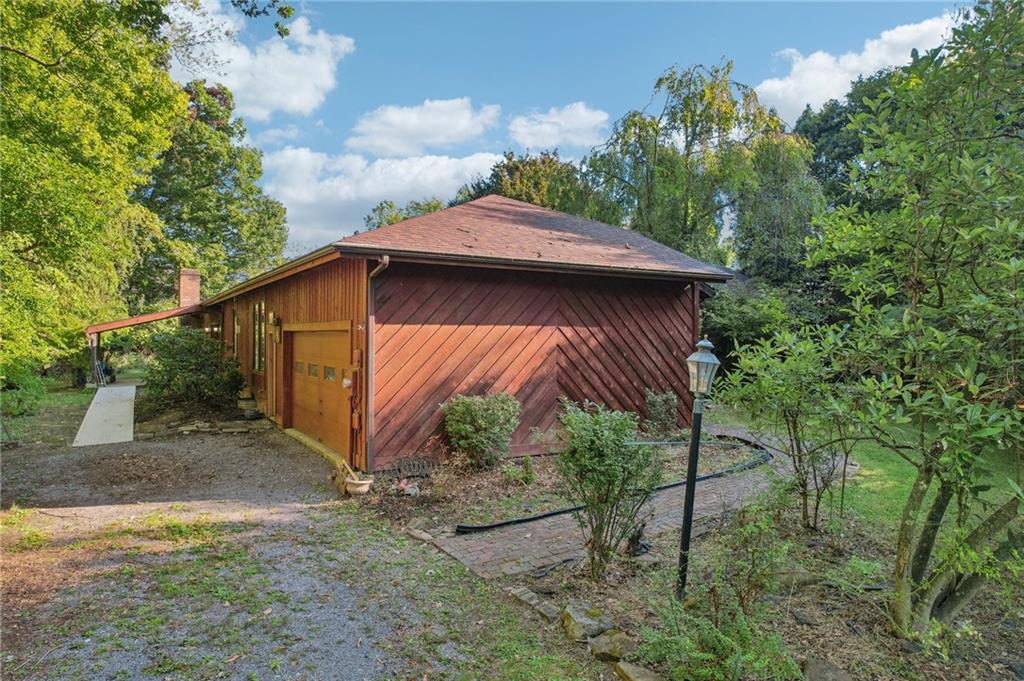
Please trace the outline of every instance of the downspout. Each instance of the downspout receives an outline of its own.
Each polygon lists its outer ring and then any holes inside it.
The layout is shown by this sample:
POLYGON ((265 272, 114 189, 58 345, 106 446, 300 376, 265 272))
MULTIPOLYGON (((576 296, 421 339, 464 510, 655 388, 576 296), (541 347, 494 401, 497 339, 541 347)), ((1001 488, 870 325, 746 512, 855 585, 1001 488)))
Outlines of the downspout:
POLYGON ((375 318, 374 302, 375 298, 374 283, 375 278, 387 269, 391 263, 388 255, 381 255, 375 268, 369 272, 367 287, 367 311, 365 384, 366 382, 365 401, 366 427, 365 431, 367 454, 367 466, 368 472, 374 472, 374 411, 373 407, 374 397, 374 340, 375 318))

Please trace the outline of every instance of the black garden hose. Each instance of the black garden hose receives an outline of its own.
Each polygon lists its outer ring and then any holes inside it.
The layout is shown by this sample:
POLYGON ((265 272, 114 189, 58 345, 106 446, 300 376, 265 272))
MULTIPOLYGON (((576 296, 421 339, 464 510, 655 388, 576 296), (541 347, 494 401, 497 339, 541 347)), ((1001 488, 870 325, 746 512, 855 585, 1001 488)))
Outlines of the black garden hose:
MULTIPOLYGON (((513 526, 582 510, 581 506, 558 509, 534 515, 491 523, 478 525, 462 524, 456 525, 455 534, 459 535, 483 532, 509 526, 513 526)), ((770 461, 773 456, 770 450, 758 443, 734 436, 729 437, 739 440, 745 444, 759 449, 760 453, 744 462, 728 468, 698 476, 695 481, 702 481, 730 475, 754 468, 770 461)), ((655 492, 681 487, 687 483, 685 479, 657 486, 655 492)), ((653 444, 651 443, 636 443, 640 444, 653 444)))

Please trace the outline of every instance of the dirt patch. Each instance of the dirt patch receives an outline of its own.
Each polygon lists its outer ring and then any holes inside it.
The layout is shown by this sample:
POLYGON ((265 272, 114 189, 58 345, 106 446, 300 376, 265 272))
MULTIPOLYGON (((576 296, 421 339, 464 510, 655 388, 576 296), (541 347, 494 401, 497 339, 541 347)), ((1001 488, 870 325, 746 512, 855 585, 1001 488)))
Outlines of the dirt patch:
MULTIPOLYGON (((365 502, 396 523, 421 525, 436 536, 445 536, 452 533, 456 524, 484 524, 543 513, 566 507, 566 502, 559 492, 559 484, 554 455, 542 455, 532 457, 506 460, 490 470, 480 471, 474 470, 456 460, 438 467, 428 476, 416 478, 384 478, 365 502)), ((724 437, 710 438, 702 443, 698 471, 702 475, 731 468, 759 456, 759 450, 737 440, 724 437)), ((681 444, 662 447, 665 457, 663 480, 666 484, 685 479, 688 456, 688 446, 681 444)))

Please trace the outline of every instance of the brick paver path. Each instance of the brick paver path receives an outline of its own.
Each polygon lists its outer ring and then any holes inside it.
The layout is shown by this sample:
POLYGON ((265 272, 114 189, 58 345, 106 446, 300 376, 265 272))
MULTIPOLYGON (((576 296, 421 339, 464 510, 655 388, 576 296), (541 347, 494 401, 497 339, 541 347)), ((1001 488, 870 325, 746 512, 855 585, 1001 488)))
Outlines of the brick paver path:
MULTIPOLYGON (((563 514, 527 523, 476 533, 436 539, 435 544, 481 577, 490 578, 524 573, 565 561, 585 558, 582 534, 572 514, 563 514)), ((757 493, 767 488, 769 481, 768 468, 783 472, 784 456, 777 453, 769 463, 731 475, 697 482, 694 515, 695 520, 719 515, 742 504, 757 493)), ((646 532, 652 535, 679 528, 682 522, 685 485, 658 492, 649 504, 653 514, 646 527, 646 532)), ((709 426, 705 431, 713 435, 751 437, 747 432, 737 429, 709 426)))

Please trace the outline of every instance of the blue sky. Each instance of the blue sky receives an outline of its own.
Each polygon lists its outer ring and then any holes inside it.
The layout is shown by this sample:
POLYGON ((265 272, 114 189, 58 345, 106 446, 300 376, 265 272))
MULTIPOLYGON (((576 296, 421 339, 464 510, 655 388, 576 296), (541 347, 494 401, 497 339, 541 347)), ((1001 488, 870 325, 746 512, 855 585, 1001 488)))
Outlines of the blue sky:
POLYGON ((265 188, 288 207, 292 254, 317 246, 362 227, 362 218, 376 202, 387 197, 398 202, 435 195, 447 200, 461 183, 487 170, 500 152, 558 148, 565 157, 578 158, 606 137, 610 126, 621 114, 648 104, 655 79, 668 65, 735 61, 734 78, 752 86, 791 123, 806 102, 815 105, 845 92, 850 78, 908 60, 910 49, 934 47, 951 26, 952 3, 353 3, 299 2, 288 39, 276 38, 269 21, 243 20, 216 0, 205 0, 205 16, 187 20, 200 25, 232 28, 234 37, 212 41, 207 47, 215 65, 189 71, 180 65, 174 70, 180 79, 200 74, 231 86, 253 142, 265 152, 265 188))

